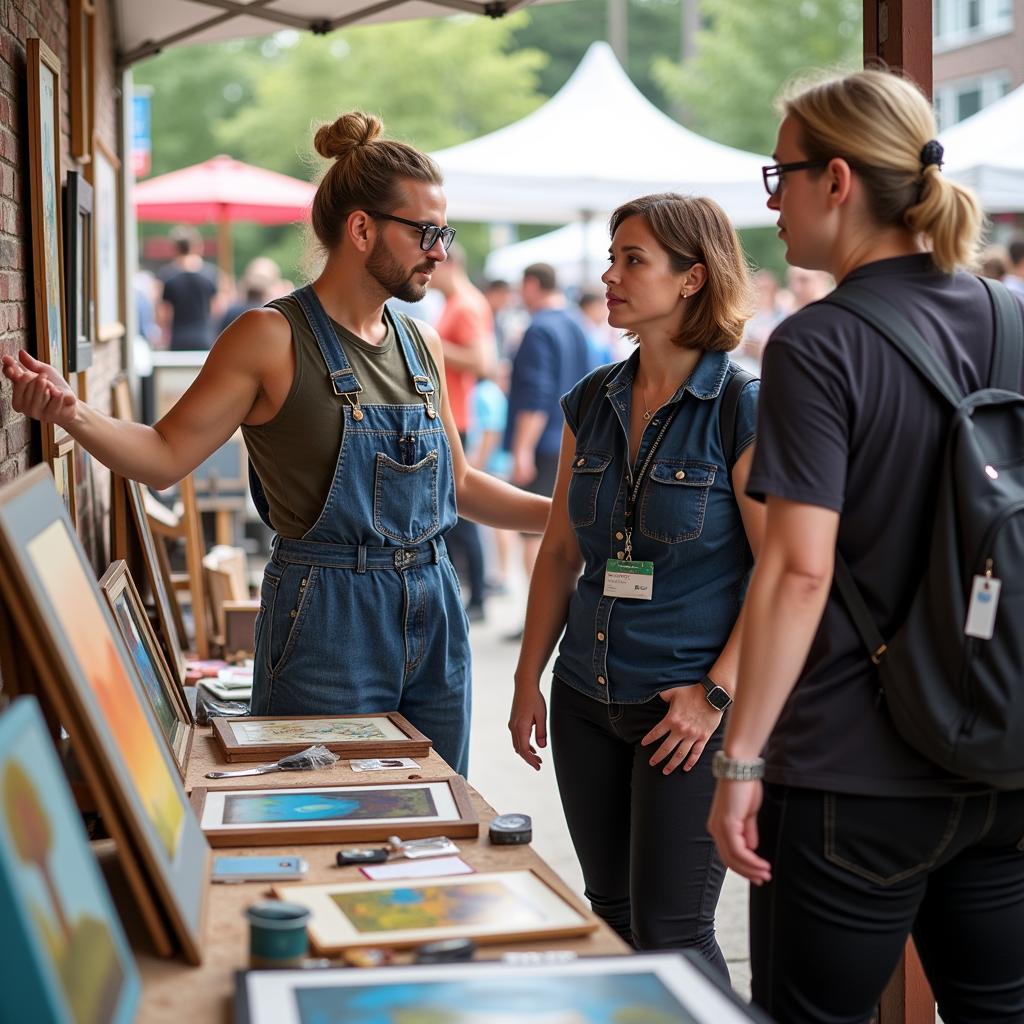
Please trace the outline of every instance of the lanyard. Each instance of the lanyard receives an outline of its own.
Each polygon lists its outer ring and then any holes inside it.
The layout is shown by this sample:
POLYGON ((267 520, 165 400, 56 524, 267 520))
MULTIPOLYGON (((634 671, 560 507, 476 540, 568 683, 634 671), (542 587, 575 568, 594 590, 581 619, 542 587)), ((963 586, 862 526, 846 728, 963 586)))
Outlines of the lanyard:
POLYGON ((632 560, 632 519, 636 503, 647 479, 647 472, 658 449, 681 406, 681 399, 665 418, 663 424, 649 450, 639 471, 634 478, 629 461, 629 447, 627 438, 626 463, 630 476, 630 486, 627 492, 624 511, 625 533, 624 551, 626 560, 632 560))

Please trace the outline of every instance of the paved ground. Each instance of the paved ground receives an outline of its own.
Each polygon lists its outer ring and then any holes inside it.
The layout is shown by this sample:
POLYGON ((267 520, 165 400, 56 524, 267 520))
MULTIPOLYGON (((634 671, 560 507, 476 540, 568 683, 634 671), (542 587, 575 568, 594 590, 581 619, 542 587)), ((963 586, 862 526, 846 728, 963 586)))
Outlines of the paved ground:
MULTIPOLYGON (((549 757, 538 774, 513 754, 506 726, 513 685, 512 678, 519 646, 502 638, 521 627, 526 598, 520 588, 514 594, 489 600, 486 622, 472 625, 471 636, 474 659, 474 709, 469 778, 499 812, 521 811, 531 815, 534 823, 534 849, 574 888, 582 894, 583 885, 579 867, 566 828, 549 757)), ((718 910, 718 937, 728 961, 734 987, 745 998, 749 998, 749 967, 747 947, 747 884, 730 872, 718 910)))

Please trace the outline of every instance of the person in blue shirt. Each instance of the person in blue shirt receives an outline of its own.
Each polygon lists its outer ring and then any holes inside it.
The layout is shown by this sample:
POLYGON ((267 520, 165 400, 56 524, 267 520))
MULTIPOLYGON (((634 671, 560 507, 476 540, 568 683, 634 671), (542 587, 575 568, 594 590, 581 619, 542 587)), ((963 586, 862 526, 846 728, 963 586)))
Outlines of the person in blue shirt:
POLYGON ((711 754, 721 746, 722 723, 737 673, 740 605, 764 520, 759 505, 743 495, 752 455, 759 382, 752 378, 738 393, 731 450, 723 450, 721 404, 737 368, 727 355, 740 342, 752 295, 739 241, 723 211, 713 201, 670 193, 643 197, 619 208, 611 218, 611 263, 604 276, 611 325, 629 332, 638 347, 627 360, 579 383, 562 400, 565 419, 552 508, 533 574, 509 726, 515 751, 539 769, 538 748, 546 746, 546 708, 540 676, 563 629, 551 690, 551 725, 555 771, 564 810, 593 909, 625 940, 640 949, 692 948, 724 975, 728 972, 715 936, 715 911, 725 872, 705 825, 712 798, 711 754))

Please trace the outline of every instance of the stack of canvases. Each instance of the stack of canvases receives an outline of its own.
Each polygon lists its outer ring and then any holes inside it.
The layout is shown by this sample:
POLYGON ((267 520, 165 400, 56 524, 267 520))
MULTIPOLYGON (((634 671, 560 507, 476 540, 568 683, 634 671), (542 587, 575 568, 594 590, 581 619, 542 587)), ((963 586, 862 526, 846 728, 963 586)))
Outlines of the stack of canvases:
MULTIPOLYGON (((209 882, 209 846, 346 842, 429 835, 476 836, 479 828, 463 779, 361 785, 194 789, 190 808, 183 781, 194 728, 180 677, 148 623, 129 573, 116 562, 97 584, 47 467, 38 467, 0 490, 0 637, 4 687, 25 693, 0 717, 0 897, 5 955, 0 958, 0 989, 15 1021, 126 1021, 134 1019, 141 996, 139 974, 85 833, 53 742, 63 724, 86 789, 114 843, 123 873, 155 951, 198 965, 202 954, 204 910, 209 882)), ((386 1021, 413 1007, 435 1019, 526 1019, 544 1011, 562 1020, 609 1020, 609 1010, 638 1011, 642 1020, 751 1019, 677 957, 654 956, 535 966, 469 964, 380 971, 251 971, 239 977, 238 1019, 258 1021, 355 1020, 348 1012, 370 997, 386 1021), (715 1009, 711 1017, 684 1012, 698 989, 715 1009), (546 980, 524 986, 524 976, 546 980)), ((461 874, 436 876, 413 861, 367 881, 279 886, 275 894, 311 910, 309 932, 318 953, 333 954, 354 947, 409 947, 449 936, 501 943, 584 934, 597 926, 593 916, 574 905, 531 870, 476 872, 463 862, 461 874)), ((318 742, 348 756, 425 756, 430 742, 394 713, 333 718, 217 720, 214 738, 226 760, 270 759, 318 742)))

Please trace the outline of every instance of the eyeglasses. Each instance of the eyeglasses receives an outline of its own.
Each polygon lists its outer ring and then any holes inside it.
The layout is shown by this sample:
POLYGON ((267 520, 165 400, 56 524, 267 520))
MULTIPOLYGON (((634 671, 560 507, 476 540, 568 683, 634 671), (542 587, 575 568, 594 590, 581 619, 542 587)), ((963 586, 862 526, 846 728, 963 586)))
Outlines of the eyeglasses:
POLYGON ((422 251, 430 251, 440 239, 443 248, 447 253, 455 237, 457 230, 449 226, 440 226, 430 223, 417 222, 379 211, 366 210, 366 213, 375 218, 390 220, 412 227, 420 232, 420 247, 422 251))
POLYGON ((827 166, 830 160, 820 159, 770 165, 761 167, 764 186, 769 196, 775 196, 780 192, 783 181, 783 177, 785 173, 827 166))

